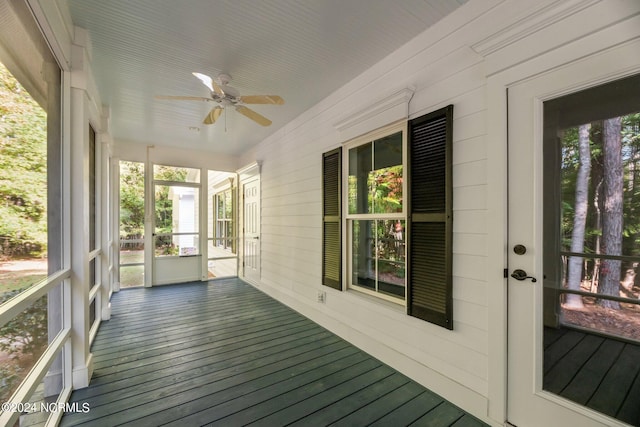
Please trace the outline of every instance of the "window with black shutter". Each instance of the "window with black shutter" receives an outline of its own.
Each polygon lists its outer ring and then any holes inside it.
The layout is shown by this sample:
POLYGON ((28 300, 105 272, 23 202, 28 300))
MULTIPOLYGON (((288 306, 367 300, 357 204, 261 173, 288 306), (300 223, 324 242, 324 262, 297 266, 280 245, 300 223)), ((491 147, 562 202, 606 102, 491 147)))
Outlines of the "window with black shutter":
POLYGON ((323 154, 323 237, 322 270, 322 284, 340 290, 342 289, 342 282, 341 278, 342 274, 341 227, 341 160, 342 152, 341 147, 323 154))
POLYGON ((407 271, 408 287, 407 309, 409 315, 434 323, 449 329, 453 329, 452 314, 452 174, 452 134, 453 106, 449 105, 445 108, 409 121, 408 156, 408 176, 409 186, 407 230, 408 236, 408 267, 407 271))
POLYGON ((323 253, 322 276, 324 285, 342 289, 342 261, 346 263, 345 274, 346 288, 406 306, 407 314, 453 330, 452 311, 452 122, 453 105, 409 121, 396 122, 345 143, 344 150, 336 149, 323 155, 323 253), (346 254, 342 257, 343 233, 344 233, 346 254), (344 196, 344 210, 340 202, 344 196), (344 171, 340 162, 345 162, 344 171))

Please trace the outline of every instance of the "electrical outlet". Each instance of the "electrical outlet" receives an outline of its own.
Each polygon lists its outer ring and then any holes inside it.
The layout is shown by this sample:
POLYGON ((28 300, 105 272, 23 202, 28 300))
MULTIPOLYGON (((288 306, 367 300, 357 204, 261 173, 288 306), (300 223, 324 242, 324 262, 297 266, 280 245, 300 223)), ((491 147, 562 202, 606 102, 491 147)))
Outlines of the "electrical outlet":
POLYGON ((318 291, 317 296, 317 302, 321 303, 325 303, 326 299, 326 293, 323 291, 318 291))

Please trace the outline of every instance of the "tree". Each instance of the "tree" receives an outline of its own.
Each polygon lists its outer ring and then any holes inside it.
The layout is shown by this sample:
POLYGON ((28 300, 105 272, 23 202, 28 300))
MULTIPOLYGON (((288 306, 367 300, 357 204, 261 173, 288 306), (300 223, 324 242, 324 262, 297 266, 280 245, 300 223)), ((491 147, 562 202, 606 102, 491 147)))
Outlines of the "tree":
POLYGON ((46 214, 47 198, 46 154, 47 144, 46 132, 47 126, 45 112, 0 62, 0 216, 4 219, 0 224, 0 255, 12 256, 19 255, 41 255, 46 251, 47 237, 47 218, 46 214))
POLYGON ((144 234, 144 163, 122 161, 120 165, 120 235, 121 239, 140 239, 144 234))
MULTIPOLYGON (((584 249, 585 232, 588 207, 588 199, 589 181, 591 166, 591 152, 589 135, 591 126, 587 124, 579 126, 578 137, 579 166, 575 186, 575 199, 573 225, 571 241, 571 252, 578 253, 582 253, 584 249)), ((568 264, 568 268, 567 287, 572 290, 580 290, 582 279, 582 257, 569 257, 568 264)), ((566 301, 566 305, 572 308, 583 308, 582 296, 568 293, 566 301)))
MULTIPOLYGON (((625 177, 624 187, 625 191, 624 204, 624 215, 622 253, 631 256, 640 256, 640 113, 628 114, 622 118, 622 135, 624 171, 625 177)), ((634 285, 638 277, 637 271, 640 263, 636 261, 629 261, 624 267, 625 273, 621 284, 628 292, 632 291, 634 285)))
MULTIPOLYGON (((603 133, 603 140, 604 178, 603 182, 604 204, 602 227, 602 246, 603 254, 620 256, 622 252, 623 192, 623 165, 622 158, 621 117, 604 120, 603 133)), ((601 265, 600 278, 598 286, 598 292, 605 295, 619 296, 621 265, 621 260, 603 259, 601 265)), ((620 309, 620 304, 616 301, 601 299, 598 303, 605 308, 620 309)))

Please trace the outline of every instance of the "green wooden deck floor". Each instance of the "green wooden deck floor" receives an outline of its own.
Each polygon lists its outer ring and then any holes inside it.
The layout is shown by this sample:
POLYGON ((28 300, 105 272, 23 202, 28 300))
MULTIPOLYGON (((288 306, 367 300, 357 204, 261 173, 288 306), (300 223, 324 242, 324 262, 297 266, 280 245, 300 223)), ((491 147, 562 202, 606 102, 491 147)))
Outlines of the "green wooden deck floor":
POLYGON ((545 352, 544 357, 544 389, 605 414, 614 417, 632 425, 640 425, 640 352, 640 348, 637 344, 566 328, 545 328, 544 335, 545 352))
POLYGON ((353 426, 366 425, 389 426, 417 425, 432 426, 481 426, 485 424, 340 338, 238 279, 229 279, 209 282, 123 290, 112 297, 112 318, 101 325, 92 348, 95 370, 89 387, 73 392, 70 402, 89 403, 90 412, 65 414, 61 425, 138 426, 257 425, 268 426, 291 425, 311 426, 334 425, 353 426))

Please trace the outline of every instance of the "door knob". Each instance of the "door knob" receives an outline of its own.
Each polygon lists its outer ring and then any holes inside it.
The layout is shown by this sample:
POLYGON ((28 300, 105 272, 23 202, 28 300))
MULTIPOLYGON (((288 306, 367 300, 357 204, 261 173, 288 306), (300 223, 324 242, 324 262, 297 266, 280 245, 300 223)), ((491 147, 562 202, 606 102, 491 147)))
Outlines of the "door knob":
POLYGON ((527 279, 531 279, 531 282, 537 282, 537 279, 533 277, 528 275, 525 270, 519 269, 515 269, 511 275, 514 279, 521 281, 523 281, 527 279))

